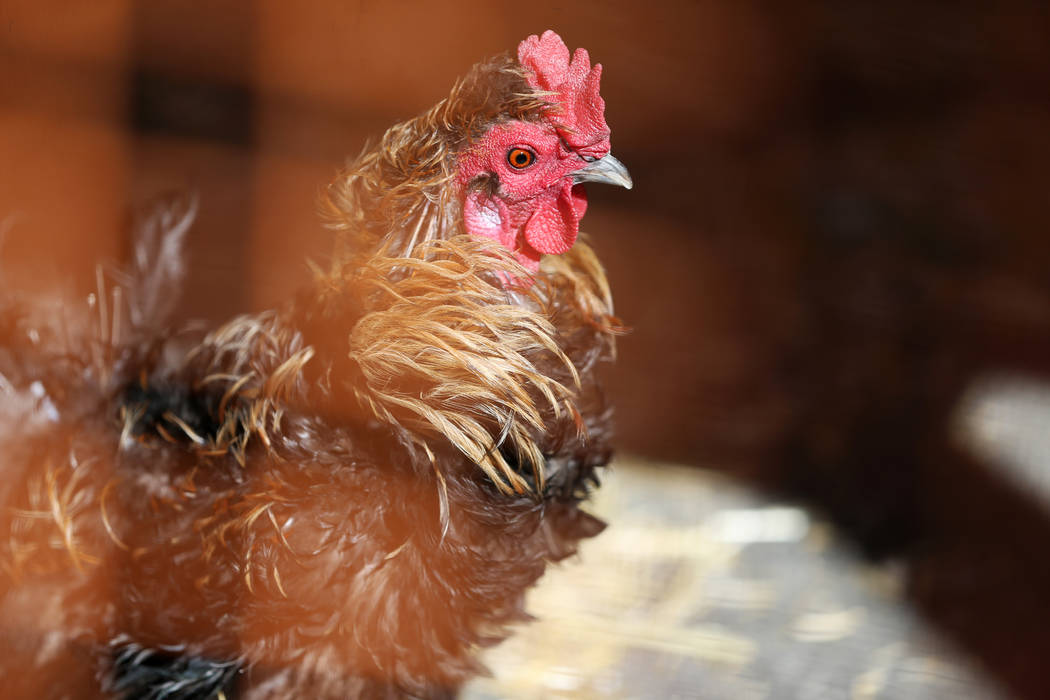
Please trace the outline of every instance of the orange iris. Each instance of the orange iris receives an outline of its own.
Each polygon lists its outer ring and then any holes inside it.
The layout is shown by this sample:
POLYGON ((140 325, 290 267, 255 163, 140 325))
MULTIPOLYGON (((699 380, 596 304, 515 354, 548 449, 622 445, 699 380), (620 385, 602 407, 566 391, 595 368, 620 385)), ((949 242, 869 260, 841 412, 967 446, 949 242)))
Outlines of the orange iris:
POLYGON ((514 148, 509 151, 507 157, 508 163, 513 167, 517 169, 524 169, 533 163, 535 159, 535 155, 532 151, 522 148, 514 148))

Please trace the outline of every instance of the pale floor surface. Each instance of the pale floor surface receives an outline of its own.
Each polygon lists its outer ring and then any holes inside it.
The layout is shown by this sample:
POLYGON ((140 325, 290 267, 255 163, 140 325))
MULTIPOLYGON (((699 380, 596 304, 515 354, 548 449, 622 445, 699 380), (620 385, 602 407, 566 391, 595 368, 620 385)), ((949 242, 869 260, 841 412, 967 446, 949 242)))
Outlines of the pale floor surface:
POLYGON ((837 700, 997 699, 1003 697, 945 644, 936 640, 916 615, 900 602, 901 572, 891 566, 874 568, 847 553, 826 526, 795 507, 766 502, 711 472, 626 458, 618 460, 593 502, 592 511, 610 522, 607 531, 582 545, 579 556, 551 569, 530 596, 528 609, 539 621, 519 628, 516 635, 484 656, 495 677, 471 682, 463 696, 472 700, 499 698, 659 698, 837 700))

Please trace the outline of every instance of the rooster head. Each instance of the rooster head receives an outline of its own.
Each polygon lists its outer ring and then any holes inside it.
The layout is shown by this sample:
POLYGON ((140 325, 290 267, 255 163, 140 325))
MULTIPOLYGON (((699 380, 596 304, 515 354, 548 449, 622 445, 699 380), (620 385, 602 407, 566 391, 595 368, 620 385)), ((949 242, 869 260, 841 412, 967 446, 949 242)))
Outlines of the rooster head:
POLYGON ((575 242, 587 204, 583 182, 601 182, 629 187, 633 186, 626 168, 610 154, 610 132, 604 117, 604 102, 599 93, 601 65, 591 66, 588 52, 580 47, 570 58, 569 50, 558 35, 549 29, 541 36, 530 36, 518 46, 518 62, 530 86, 548 105, 539 119, 498 121, 458 157, 456 178, 462 198, 464 226, 469 234, 494 240, 511 250, 528 270, 537 271, 542 254, 560 254, 569 250, 575 242))

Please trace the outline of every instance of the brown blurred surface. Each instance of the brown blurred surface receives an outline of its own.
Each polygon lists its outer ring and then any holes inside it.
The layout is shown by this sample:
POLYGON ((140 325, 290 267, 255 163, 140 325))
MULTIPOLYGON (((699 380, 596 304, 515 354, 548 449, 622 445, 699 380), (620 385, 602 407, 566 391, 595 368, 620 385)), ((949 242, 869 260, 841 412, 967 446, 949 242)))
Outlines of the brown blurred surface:
POLYGON ((754 1, 405 3, 104 1, 12 0, 0 5, 0 262, 11 288, 92 290, 94 262, 123 256, 129 212, 163 190, 189 188, 200 193, 200 218, 192 233, 185 316, 217 319, 281 302, 307 277, 306 257, 323 261, 330 243, 314 212, 315 195, 341 164, 392 123, 432 105, 470 64, 550 26, 605 65, 602 88, 616 156, 630 167, 636 186, 630 193, 592 188, 585 226, 607 266, 622 317, 635 328, 608 374, 625 450, 688 464, 709 464, 814 502, 868 553, 905 557, 918 564, 908 592, 927 617, 994 668, 1019 693, 1039 698, 1050 631, 1041 603, 1050 575, 1040 556, 1050 520, 1028 492, 1003 483, 996 468, 961 455, 949 431, 961 396, 989 370, 1050 374, 1050 207, 1050 9, 1036 1, 929 3, 812 0, 788 4, 754 1))
POLYGON ((73 277, 83 282, 93 277, 92 260, 113 255, 118 251, 130 170, 129 135, 124 123, 130 20, 128 2, 70 3, 20 3, 5 3, 0 9, 0 188, 0 226, 5 274, 18 284, 44 291, 73 277))

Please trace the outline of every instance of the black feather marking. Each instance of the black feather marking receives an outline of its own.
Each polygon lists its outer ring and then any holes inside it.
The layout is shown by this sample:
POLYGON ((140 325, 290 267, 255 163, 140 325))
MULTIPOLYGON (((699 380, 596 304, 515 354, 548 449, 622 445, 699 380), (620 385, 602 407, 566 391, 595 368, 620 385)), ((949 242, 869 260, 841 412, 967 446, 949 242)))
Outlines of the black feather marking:
POLYGON ((127 700, 211 700, 222 697, 232 700, 236 697, 236 678, 242 667, 237 661, 221 661, 185 653, 182 647, 148 648, 125 639, 118 639, 111 646, 113 653, 112 677, 108 689, 127 700))

